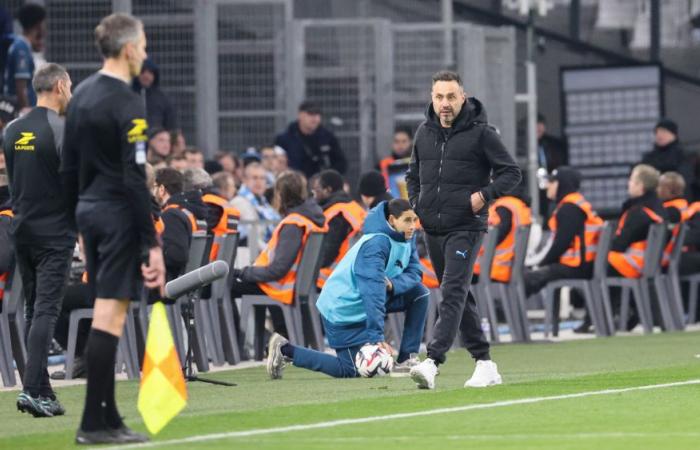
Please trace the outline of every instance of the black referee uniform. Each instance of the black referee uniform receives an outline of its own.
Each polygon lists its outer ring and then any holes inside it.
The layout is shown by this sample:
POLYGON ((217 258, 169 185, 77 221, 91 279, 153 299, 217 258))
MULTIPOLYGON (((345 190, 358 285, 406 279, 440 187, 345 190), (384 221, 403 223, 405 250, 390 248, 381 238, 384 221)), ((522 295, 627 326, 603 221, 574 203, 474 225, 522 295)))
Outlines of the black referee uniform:
POLYGON ((62 119, 53 110, 42 107, 36 107, 26 115, 10 123, 6 129, 3 147, 7 166, 14 216, 11 228, 16 250, 16 260, 21 274, 26 302, 25 314, 28 326, 27 342, 28 358, 23 379, 24 391, 33 397, 44 397, 55 399, 50 383, 47 368, 47 354, 61 306, 76 238, 74 222, 69 216, 59 175, 64 124, 62 119))
MULTIPOLYGON (((147 187, 145 174, 147 127, 143 102, 123 80, 97 72, 78 86, 68 108, 65 133, 62 173, 70 208, 75 208, 78 228, 83 238, 89 285, 96 298, 121 300, 138 298, 141 282, 140 266, 144 252, 158 245, 151 215, 150 195, 147 187)), ((87 347, 88 380, 86 402, 80 429, 84 432, 123 428, 114 397, 114 369, 118 337, 107 332, 92 328, 87 347)))

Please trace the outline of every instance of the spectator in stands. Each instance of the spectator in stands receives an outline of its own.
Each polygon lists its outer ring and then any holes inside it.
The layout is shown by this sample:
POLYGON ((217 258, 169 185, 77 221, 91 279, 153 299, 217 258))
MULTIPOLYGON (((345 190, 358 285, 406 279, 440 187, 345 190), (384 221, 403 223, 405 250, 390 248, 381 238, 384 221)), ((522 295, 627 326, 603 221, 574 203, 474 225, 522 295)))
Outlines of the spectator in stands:
POLYGON ((360 233, 367 212, 343 190, 343 178, 337 171, 330 169, 322 172, 313 178, 311 189, 314 198, 322 209, 328 226, 328 232, 324 240, 321 256, 320 274, 317 286, 322 288, 329 276, 348 251, 351 244, 351 239, 360 233))
POLYGON ((358 189, 363 203, 368 210, 373 208, 383 201, 387 201, 393 199, 387 189, 385 180, 381 173, 376 171, 371 171, 363 174, 360 178, 358 189))
POLYGON ((265 146, 267 147, 262 147, 260 151, 261 163, 267 172, 268 184, 269 187, 273 186, 275 182, 277 170, 276 168, 277 162, 277 158, 275 148, 271 146, 265 146))
POLYGON ((172 154, 177 155, 185 154, 184 153, 187 147, 185 137, 182 130, 178 129, 171 132, 171 144, 172 154))
POLYGON ((170 158, 168 158, 167 162, 168 166, 183 173, 189 166, 187 158, 183 152, 179 154, 172 154, 170 158))
POLYGON ((389 168, 395 161, 403 159, 410 158, 412 149, 412 133, 410 128, 403 127, 399 127, 395 129, 393 137, 391 155, 381 160, 377 167, 384 177, 388 186, 389 183, 389 168))
POLYGON ((36 67, 32 52, 41 52, 44 47, 44 41, 46 34, 46 11, 42 5, 27 3, 20 8, 17 17, 22 29, 22 34, 15 37, 8 51, 4 75, 4 95, 15 96, 18 109, 23 113, 26 109, 36 105, 36 95, 31 82, 36 67))
POLYGON ((290 123, 286 131, 276 137, 275 144, 283 148, 287 153, 289 160, 289 166, 293 169, 300 171, 309 177, 325 169, 335 169, 343 175, 347 168, 347 161, 335 135, 330 131, 321 125, 321 111, 318 105, 309 101, 304 101, 299 107, 297 121, 290 123))
POLYGON ((216 173, 223 171, 223 167, 220 163, 215 160, 206 160, 204 163, 204 170, 208 173, 213 176, 216 173))
POLYGON ((222 197, 226 199, 229 202, 233 200, 237 193, 237 188, 234 177, 229 172, 223 171, 213 175, 212 179, 214 187, 220 192, 222 197))
POLYGON ((6 125, 17 117, 17 110, 16 106, 14 102, 10 97, 4 96, 0 96, 0 147, 2 147, 3 139, 3 131, 6 125))
POLYGON ((212 180, 210 175, 202 168, 189 168, 183 171, 184 178, 183 181, 183 188, 184 194, 182 198, 181 206, 192 212, 197 220, 206 223, 206 228, 207 232, 211 232, 216 223, 215 219, 210 217, 209 209, 202 199, 203 190, 212 185, 212 180))
MULTIPOLYGON (((639 164, 633 169, 628 182, 629 199, 622 205, 622 214, 608 255, 609 275, 630 278, 637 278, 641 275, 644 265, 643 253, 647 246, 647 236, 650 226, 655 223, 663 223, 667 216, 662 204, 656 193, 660 174, 654 167, 644 164, 639 164)), ((632 314, 626 328, 630 329, 636 326, 638 319, 636 315, 632 314)))
POLYGON ((195 169, 193 168, 204 169, 204 156, 201 150, 193 147, 189 147, 185 150, 185 154, 188 164, 188 168, 195 169))
POLYGON ((421 271, 416 250, 414 235, 418 220, 407 200, 397 199, 380 205, 369 213, 363 227, 364 236, 348 253, 328 280, 320 295, 316 304, 322 316, 329 346, 335 350, 335 356, 289 344, 288 340, 278 335, 273 335, 268 346, 267 373, 273 380, 282 378, 284 366, 291 361, 295 366, 324 373, 337 378, 353 378, 359 376, 354 360, 356 355, 365 344, 376 344, 393 354, 384 332, 385 319, 390 312, 405 312, 403 334, 396 364, 391 371, 395 374, 408 375, 410 369, 419 363, 417 356, 425 324, 429 302, 429 292, 421 283, 421 271))
MULTIPOLYGON (((549 175, 560 166, 567 165, 569 160, 568 149, 565 142, 561 139, 547 133, 546 120, 544 115, 538 113, 537 120, 537 126, 536 130, 538 142, 538 164, 540 168, 544 168, 549 175)), ((550 201, 547 197, 546 190, 540 188, 539 195, 539 213, 541 217, 548 217, 550 209, 550 201)))
POLYGON ((164 260, 166 268, 166 280, 172 280, 183 273, 188 260, 192 234, 198 227, 194 213, 187 208, 188 202, 184 193, 184 177, 182 173, 170 168, 165 168, 157 171, 155 175, 155 185, 153 193, 162 210, 161 218, 163 225, 162 238, 164 260))
POLYGON ((275 146, 276 163, 275 166, 275 177, 279 176, 279 174, 288 170, 289 170, 289 164, 287 153, 283 148, 279 146, 275 146))
MULTIPOLYGON (((515 234, 517 227, 532 224, 532 213, 530 209, 530 199, 526 192, 526 186, 522 183, 513 192, 498 199, 489 207, 488 218, 488 225, 495 228, 498 236, 497 245, 491 272, 491 279, 497 281, 505 283, 510 282, 512 263, 514 258, 515 234)), ((480 259, 483 254, 483 247, 474 266, 473 285, 481 274, 480 259)), ((556 194, 556 189, 554 189, 553 201, 556 194)))
POLYGON ((176 119, 175 108, 167 96, 162 91, 159 86, 160 76, 159 67, 150 59, 144 62, 142 68, 141 73, 133 82, 134 90, 142 96, 146 110, 147 121, 150 127, 156 127, 171 131, 175 130, 177 126, 176 119))
POLYGON ((238 163, 237 159, 229 152, 222 151, 215 154, 215 159, 222 167, 224 171, 236 177, 236 174, 238 163))
POLYGON ((684 151, 678 140, 678 127, 676 123, 669 119, 662 119, 655 125, 655 140, 654 147, 651 151, 644 153, 641 163, 651 166, 661 173, 673 171, 684 174, 684 168, 682 167, 684 160, 684 151))
MULTIPOLYGON (((259 162, 251 162, 245 167, 244 176, 244 183, 232 203, 241 213, 241 220, 246 221, 255 221, 259 220, 276 221, 280 219, 279 215, 264 196, 266 188, 266 177, 265 170, 259 162)), ((262 235, 262 241, 267 242, 270 238, 274 229, 274 224, 267 224, 262 235)), ((250 225, 241 225, 239 228, 240 237, 241 241, 246 240, 250 230, 250 225)))
MULTIPOLYGON (((305 178, 299 173, 291 171, 280 175, 275 184, 275 203, 280 215, 285 218, 275 227, 272 237, 253 265, 240 269, 232 269, 234 280, 232 288, 232 299, 248 294, 258 295, 265 294, 283 304, 291 304, 293 300, 293 288, 296 275, 296 266, 300 261, 304 243, 311 232, 326 232, 325 218, 321 209, 313 200, 307 198, 308 193, 305 178)), ((276 331, 288 336, 279 308, 272 308, 271 313, 276 331)), ((258 307, 255 312, 256 327, 263 327, 265 319, 265 308, 258 307)), ((262 176, 264 170, 261 166, 255 169, 258 176, 262 176)))
MULTIPOLYGON (((603 221, 580 192, 581 173, 569 166, 560 166, 550 175, 546 192, 547 198, 555 203, 556 207, 549 220, 549 229, 553 232, 552 244, 542 260, 538 264, 539 268, 527 272, 525 279, 526 292, 528 296, 538 292, 550 282, 562 279, 586 279, 592 277, 595 251, 603 224, 603 221)), ((589 312, 583 322, 575 331, 581 333, 590 332, 591 322, 589 312)))
POLYGON ((156 164, 163 161, 166 161, 171 154, 171 138, 170 134, 166 129, 157 127, 150 129, 150 126, 148 136, 149 134, 147 159, 150 164, 156 164))

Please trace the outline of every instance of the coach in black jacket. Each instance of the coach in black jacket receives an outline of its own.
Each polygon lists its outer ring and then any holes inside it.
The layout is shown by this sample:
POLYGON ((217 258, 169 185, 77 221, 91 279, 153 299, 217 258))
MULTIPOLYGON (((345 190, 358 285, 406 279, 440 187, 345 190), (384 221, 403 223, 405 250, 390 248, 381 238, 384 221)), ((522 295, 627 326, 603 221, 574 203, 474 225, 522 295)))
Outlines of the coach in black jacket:
POLYGON ((476 370, 466 386, 481 387, 501 382, 496 366, 490 359, 488 343, 482 333, 475 300, 468 290, 471 280, 473 267, 487 224, 488 202, 501 196, 517 186, 521 177, 520 171, 493 128, 489 126, 484 108, 476 98, 466 98, 459 75, 453 72, 441 71, 432 76, 432 102, 427 108, 426 119, 417 129, 410 165, 406 177, 410 200, 426 232, 429 253, 442 289, 443 300, 439 307, 439 317, 432 340, 428 346, 428 358, 412 370, 412 376, 420 387, 433 389, 436 366, 445 361, 445 354, 452 345, 459 327, 464 344, 477 362, 476 370))

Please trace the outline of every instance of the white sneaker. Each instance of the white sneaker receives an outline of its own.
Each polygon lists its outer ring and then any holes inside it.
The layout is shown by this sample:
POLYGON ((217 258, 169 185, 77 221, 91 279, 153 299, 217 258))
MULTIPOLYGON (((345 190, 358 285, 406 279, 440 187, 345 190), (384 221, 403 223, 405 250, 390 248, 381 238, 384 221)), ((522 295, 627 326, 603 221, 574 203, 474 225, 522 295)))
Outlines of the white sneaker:
POLYGON ((437 367, 432 359, 428 358, 410 369, 410 375, 412 379, 417 385, 419 389, 435 389, 435 378, 438 372, 437 367))
POLYGON ((289 342, 287 339, 276 333, 273 334, 270 338, 268 345, 268 354, 266 366, 267 372, 272 380, 281 379, 283 375, 284 368, 288 361, 288 359, 281 352, 281 347, 289 342))
POLYGON ((471 378, 467 380, 464 386, 467 387, 485 387, 502 384, 502 378, 498 371, 496 363, 490 360, 486 361, 480 360, 476 362, 476 366, 473 374, 471 378))

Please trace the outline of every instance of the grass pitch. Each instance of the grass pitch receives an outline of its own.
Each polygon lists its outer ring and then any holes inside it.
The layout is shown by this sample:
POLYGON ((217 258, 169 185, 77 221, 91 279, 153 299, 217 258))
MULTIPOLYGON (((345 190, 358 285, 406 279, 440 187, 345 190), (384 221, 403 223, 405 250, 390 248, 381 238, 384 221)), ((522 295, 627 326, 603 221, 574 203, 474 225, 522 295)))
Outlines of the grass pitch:
MULTIPOLYGON (((229 388, 197 383, 188 385, 189 405, 152 443, 158 448, 209 449, 346 449, 369 448, 394 449, 418 448, 435 449, 469 448, 490 449, 700 449, 700 383, 515 404, 518 400, 700 380, 700 332, 687 332, 554 343, 494 346, 492 353, 506 384, 479 390, 462 388, 474 366, 463 350, 450 353, 448 363, 442 366, 435 391, 418 391, 408 378, 335 380, 322 375, 289 366, 282 381, 268 381, 263 368, 219 372, 209 377, 238 383, 238 387, 229 388), (415 416, 329 426, 329 421, 392 415, 404 413, 421 413, 415 416), (424 411, 484 404, 481 408, 423 415, 424 411), (299 426, 293 430, 278 430, 290 426, 299 426), (328 427, 308 428, 323 423, 328 427), (266 430, 253 435, 249 430, 266 430)), ((42 448, 47 449, 73 448, 74 435, 80 416, 85 386, 60 388, 57 393, 67 409, 67 416, 38 420, 15 410, 16 392, 0 392, 0 449, 42 448)), ((141 432, 145 430, 136 409, 137 382, 121 382, 117 384, 118 402, 128 424, 141 432)))

